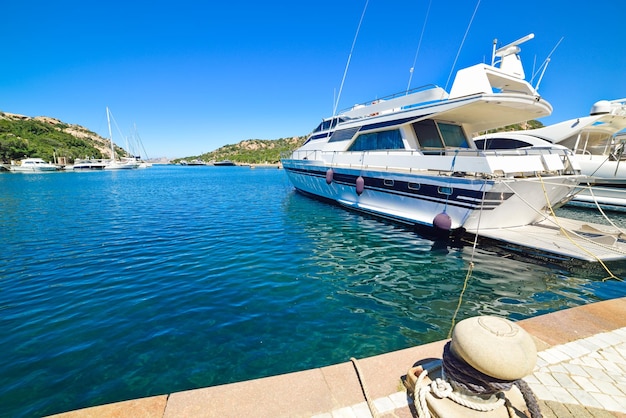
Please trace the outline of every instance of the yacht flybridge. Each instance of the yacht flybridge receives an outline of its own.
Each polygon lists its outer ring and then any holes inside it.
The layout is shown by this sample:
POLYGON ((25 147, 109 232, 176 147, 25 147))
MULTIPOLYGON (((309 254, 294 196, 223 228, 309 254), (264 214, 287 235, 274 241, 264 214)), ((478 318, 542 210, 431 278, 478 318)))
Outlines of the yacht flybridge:
POLYGON ((446 231, 466 231, 479 234, 483 231, 532 225, 545 220, 551 211, 571 199, 576 186, 585 180, 572 156, 572 152, 564 148, 502 151, 487 151, 478 149, 471 138, 483 131, 550 115, 552 107, 525 78, 519 55, 519 45, 533 38, 532 34, 492 52, 492 64, 478 64, 458 71, 449 93, 439 87, 428 87, 360 104, 326 119, 310 134, 303 146, 282 158, 282 164, 289 178, 297 190, 309 195, 335 202, 345 207, 407 224, 428 227, 446 231))

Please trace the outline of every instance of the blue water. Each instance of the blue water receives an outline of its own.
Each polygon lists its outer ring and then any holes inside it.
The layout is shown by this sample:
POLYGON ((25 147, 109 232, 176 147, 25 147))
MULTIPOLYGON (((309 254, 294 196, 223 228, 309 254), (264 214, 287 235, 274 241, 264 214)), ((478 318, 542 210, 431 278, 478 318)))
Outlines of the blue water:
MULTIPOLYGON (((480 314, 497 314, 516 320, 579 305, 626 295, 624 282, 603 279, 607 274, 597 266, 553 266, 528 263, 465 247, 442 246, 401 227, 356 214, 295 193, 283 170, 234 167, 194 167, 156 166, 150 169, 114 172, 31 174, 0 173, 0 222, 2 256, 0 260, 0 416, 27 417, 51 414, 95 405, 319 367, 447 338, 471 259, 475 264, 456 320, 480 314)), ((566 214, 579 217, 593 216, 582 210, 565 210, 566 214)), ((609 266, 624 274, 624 262, 609 266)))

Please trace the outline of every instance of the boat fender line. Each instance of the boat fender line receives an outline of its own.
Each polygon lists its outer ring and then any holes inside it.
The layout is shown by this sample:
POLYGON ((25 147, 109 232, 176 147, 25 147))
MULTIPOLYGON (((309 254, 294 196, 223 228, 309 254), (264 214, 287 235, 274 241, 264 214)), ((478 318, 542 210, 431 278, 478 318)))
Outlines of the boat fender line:
POLYGON ((363 193, 365 185, 364 177, 360 176, 356 179, 356 192, 359 196, 363 193))
POLYGON ((503 318, 492 316, 482 316, 467 319, 458 323, 451 340, 446 343, 443 350, 442 362, 430 367, 417 366, 410 368, 407 374, 407 385, 410 395, 414 398, 416 410, 419 418, 431 418, 429 402, 434 403, 446 398, 464 407, 486 413, 485 417, 494 416, 488 413, 505 406, 510 418, 517 417, 516 411, 521 405, 513 405, 505 394, 514 386, 519 390, 531 418, 540 418, 542 415, 536 398, 529 386, 522 378, 533 371, 536 361, 536 348, 532 339, 522 328, 503 318), (441 368, 441 377, 435 378, 428 384, 423 384, 427 374, 441 368))
POLYGON ((334 172, 332 168, 329 168, 326 173, 326 182, 329 186, 333 181, 334 172))
POLYGON ((446 231, 450 231, 452 225, 452 221, 450 216, 444 211, 436 215, 434 219, 433 220, 433 226, 434 226, 439 229, 446 231))

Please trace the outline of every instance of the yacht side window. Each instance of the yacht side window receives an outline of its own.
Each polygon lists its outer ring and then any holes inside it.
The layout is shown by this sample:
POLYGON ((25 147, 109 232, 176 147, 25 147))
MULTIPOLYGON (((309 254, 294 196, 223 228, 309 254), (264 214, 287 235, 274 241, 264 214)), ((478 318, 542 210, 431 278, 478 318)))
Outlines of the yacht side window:
POLYGON ((437 126, 438 126, 444 141, 445 146, 455 148, 469 148, 468 142, 461 126, 447 123, 437 122, 437 126))
POLYGON ((400 130, 395 129, 393 130, 360 134, 351 145, 347 151, 361 151, 382 150, 405 149, 400 130))
POLYGON ((433 120, 427 119, 412 124, 414 130, 418 140, 419 145, 424 149, 440 149, 444 148, 443 143, 436 125, 433 120))

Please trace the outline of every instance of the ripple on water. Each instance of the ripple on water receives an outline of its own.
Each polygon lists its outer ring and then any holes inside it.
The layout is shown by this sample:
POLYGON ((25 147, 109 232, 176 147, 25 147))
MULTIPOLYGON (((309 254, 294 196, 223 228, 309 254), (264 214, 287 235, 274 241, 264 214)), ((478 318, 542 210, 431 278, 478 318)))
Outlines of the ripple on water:
POLYGON ((271 375, 347 361, 351 357, 365 357, 447 337, 471 261, 476 264, 466 286, 457 320, 478 314, 495 314, 517 319, 626 294, 622 283, 597 280, 604 273, 596 269, 541 266, 504 258, 486 250, 441 246, 406 229, 366 217, 295 194, 282 170, 253 170, 236 167, 155 167, 124 173, 62 173, 49 176, 0 175, 0 223, 5 241, 0 267, 0 316, 4 333, 0 334, 4 361, 0 375, 0 416, 37 416, 94 405, 271 375))

